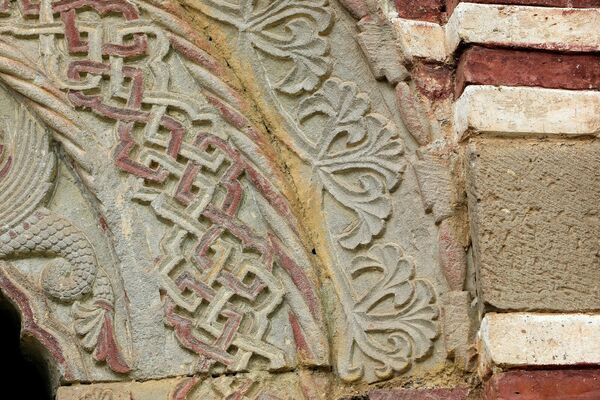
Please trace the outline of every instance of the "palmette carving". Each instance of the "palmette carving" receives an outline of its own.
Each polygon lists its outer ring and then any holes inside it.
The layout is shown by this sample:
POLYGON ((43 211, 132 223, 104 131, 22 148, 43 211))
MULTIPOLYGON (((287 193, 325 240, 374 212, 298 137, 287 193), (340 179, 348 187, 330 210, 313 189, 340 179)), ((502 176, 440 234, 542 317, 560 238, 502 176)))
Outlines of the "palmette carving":
POLYGON ((403 144, 396 131, 396 127, 381 114, 369 113, 370 101, 364 93, 359 93, 355 84, 332 78, 327 80, 319 91, 299 103, 298 117, 301 123, 316 115, 322 115, 326 118, 321 131, 313 135, 319 139, 310 153, 315 155, 312 164, 324 190, 331 194, 340 204, 354 212, 356 217, 343 232, 338 233, 339 242, 344 248, 353 249, 362 244, 370 243, 373 237, 384 229, 384 220, 391 214, 390 190, 396 186, 405 167, 400 157, 403 153, 403 144))
POLYGON ((116 341, 114 331, 114 294, 109 280, 105 272, 100 269, 93 290, 93 295, 87 301, 75 302, 73 306, 74 326, 75 332, 80 336, 82 345, 85 350, 92 353, 95 360, 107 363, 113 371, 123 373, 129 372, 130 368, 120 352, 118 343, 116 341))
POLYGON ((327 0, 271 0, 261 7, 257 0, 239 0, 236 4, 217 0, 201 0, 198 5, 204 13, 216 19, 235 26, 243 37, 256 49, 272 58, 291 61, 294 66, 285 76, 274 82, 274 86, 283 93, 294 94, 315 89, 319 84, 322 77, 328 73, 330 67, 329 46, 327 38, 320 36, 331 24, 331 15, 326 8, 327 0))
MULTIPOLYGON (((0 219, 0 258, 41 256, 52 259, 44 268, 41 275, 41 285, 46 295, 59 302, 70 303, 83 298, 93 291, 92 300, 102 304, 106 312, 98 323, 98 329, 103 332, 105 342, 110 342, 109 346, 97 340, 90 343, 83 342, 83 348, 96 352, 98 361, 105 361, 114 372, 127 373, 130 369, 120 354, 114 337, 113 320, 113 297, 106 294, 112 290, 108 278, 104 275, 97 279, 98 266, 92 245, 82 232, 66 219, 44 207, 45 200, 53 186, 55 156, 50 148, 48 132, 21 106, 17 110, 13 121, 8 123, 3 133, 3 149, 7 161, 0 177, 0 207, 2 211, 0 219)), ((79 302, 73 305, 74 315, 78 314, 79 302)))
POLYGON ((434 290, 428 281, 415 279, 413 261, 405 257, 400 247, 394 244, 372 244, 374 237, 383 232, 386 218, 392 213, 391 192, 398 184, 405 167, 402 157, 404 150, 402 141, 398 136, 396 126, 381 115, 369 112, 370 99, 358 91, 355 84, 330 77, 319 91, 301 101, 298 108, 298 118, 306 133, 312 127, 319 126, 318 131, 309 136, 318 138, 314 144, 305 135, 305 145, 315 149, 308 153, 316 155, 311 160, 315 177, 319 180, 322 189, 341 205, 353 211, 357 217, 334 237, 341 247, 350 250, 358 249, 360 245, 371 245, 355 255, 350 269, 345 269, 338 263, 333 266, 336 270, 333 277, 339 292, 346 320, 346 330, 340 336, 343 343, 339 346, 338 365, 340 375, 346 380, 353 381, 363 378, 373 380, 390 378, 394 372, 404 371, 414 362, 429 354, 433 347, 433 341, 437 336, 437 322, 438 312, 434 290), (309 125, 310 118, 320 117, 317 124, 309 125), (362 291, 356 281, 363 281, 362 291))
POLYGON ((353 280, 359 280, 363 274, 377 274, 377 279, 369 278, 373 283, 357 295, 357 301, 348 320, 348 329, 353 333, 345 336, 345 352, 339 367, 343 377, 349 380, 357 379, 364 374, 364 362, 356 357, 358 352, 371 359, 376 364, 375 373, 381 379, 389 378, 396 371, 401 371, 410 366, 412 362, 421 359, 431 351, 433 343, 438 334, 436 322, 438 311, 434 290, 428 281, 414 278, 414 262, 404 255, 399 246, 392 244, 378 245, 372 246, 367 254, 356 256, 352 262, 350 273, 353 280))

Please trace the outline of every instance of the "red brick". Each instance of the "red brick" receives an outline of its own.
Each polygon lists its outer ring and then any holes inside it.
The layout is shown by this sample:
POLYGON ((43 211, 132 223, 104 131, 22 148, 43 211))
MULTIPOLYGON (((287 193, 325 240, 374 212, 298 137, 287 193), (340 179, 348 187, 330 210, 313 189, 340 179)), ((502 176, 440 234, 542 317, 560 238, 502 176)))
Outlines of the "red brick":
POLYGON ((468 388, 454 388, 452 389, 381 389, 371 390, 368 395, 369 400, 463 400, 467 399, 469 392, 468 388))
POLYGON ((397 10, 399 17, 409 19, 420 20, 439 23, 442 22, 445 9, 445 0, 395 0, 397 10))
POLYGON ((441 100, 452 96, 453 88, 453 68, 443 64, 424 62, 416 62, 412 69, 411 75, 420 94, 431 100, 441 100))
POLYGON ((546 371, 513 371, 494 375, 485 385, 484 400, 600 400, 600 370, 548 370, 546 371))
POLYGON ((475 84, 480 85, 533 86, 558 89, 581 90, 600 90, 600 54, 567 54, 543 51, 539 51, 508 49, 497 49, 474 46, 466 51, 461 55, 456 75, 455 94, 458 97, 467 85, 475 84))

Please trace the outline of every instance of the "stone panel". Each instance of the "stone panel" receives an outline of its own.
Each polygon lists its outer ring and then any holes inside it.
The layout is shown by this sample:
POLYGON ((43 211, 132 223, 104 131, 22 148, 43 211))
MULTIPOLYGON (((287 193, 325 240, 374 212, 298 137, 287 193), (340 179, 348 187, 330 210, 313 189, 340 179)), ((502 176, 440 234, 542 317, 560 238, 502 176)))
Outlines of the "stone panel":
POLYGON ((600 231, 598 199, 600 195, 600 142, 596 140, 564 141, 560 140, 526 140, 488 139, 470 141, 468 148, 468 188, 470 215, 481 300, 485 305, 498 309, 511 310, 587 311, 600 309, 600 292, 597 283, 600 279, 600 231))
MULTIPOLYGON (((443 205, 448 187, 424 203, 416 174, 447 167, 428 158, 419 159, 419 172, 406 167, 417 160, 419 147, 443 136, 438 130, 416 143, 397 112, 394 86, 408 77, 389 21, 369 4, 368 18, 363 3, 346 1, 350 14, 337 2, 321 0, 233 1, 76 0, 35 2, 20 0, 0 3, 0 117, 8 122, 0 140, 0 289, 24 316, 23 335, 42 343, 56 363, 61 383, 159 380, 179 376, 229 376, 235 374, 329 369, 345 382, 375 382, 410 373, 420 374, 444 364, 448 355, 441 338, 440 297, 450 289, 438 262, 441 253, 448 269, 457 269, 451 284, 459 287, 463 269, 459 242, 439 253, 437 220, 454 212, 443 205), (424 204, 435 203, 435 218, 424 204)), ((413 97, 410 86, 399 101, 413 97)), ((442 235, 455 242, 451 231, 442 235)))
POLYGON ((290 373, 271 375, 264 373, 242 374, 237 376, 209 377, 186 377, 140 382, 104 383, 87 384, 62 387, 58 390, 56 400, 223 400, 227 399, 252 400, 325 400, 330 399, 332 395, 328 379, 321 373, 303 372, 298 374, 290 373))

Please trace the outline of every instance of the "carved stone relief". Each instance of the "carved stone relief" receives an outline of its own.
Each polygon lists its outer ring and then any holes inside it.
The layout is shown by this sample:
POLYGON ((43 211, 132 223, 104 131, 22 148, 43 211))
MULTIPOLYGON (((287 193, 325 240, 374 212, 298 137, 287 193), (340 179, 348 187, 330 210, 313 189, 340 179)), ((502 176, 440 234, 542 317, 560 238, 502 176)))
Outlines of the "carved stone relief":
MULTIPOLYGON (((407 204, 408 189, 414 186, 414 176, 405 177, 406 166, 413 163, 414 143, 395 113, 394 92, 375 80, 388 74, 394 83, 405 76, 406 70, 400 64, 382 68, 374 75, 363 58, 360 46, 369 48, 373 29, 367 24, 362 25, 361 43, 340 38, 356 36, 354 24, 340 7, 328 2, 307 0, 266 2, 252 1, 229 2, 190 0, 189 4, 206 17, 205 29, 222 46, 233 46, 231 54, 240 54, 239 73, 249 86, 256 84, 267 102, 264 107, 272 131, 287 147, 283 162, 294 182, 301 203, 311 204, 303 209, 306 219, 315 219, 313 238, 323 256, 320 260, 327 268, 325 284, 331 283, 339 302, 332 323, 337 333, 334 339, 337 372, 346 381, 377 381, 405 371, 415 362, 432 354, 435 340, 439 335, 437 293, 444 290, 443 283, 430 281, 436 274, 436 256, 427 257, 428 249, 434 247, 434 223, 414 217, 423 213, 420 203, 407 204), (284 56, 274 48, 257 45, 255 37, 241 21, 252 21, 259 15, 269 19, 262 32, 295 49, 302 45, 305 56, 316 61, 308 65, 327 64, 327 68, 301 68, 308 63, 305 58, 284 56), (292 77, 305 83, 290 90, 281 86, 292 77), (286 69, 271 61, 281 55, 291 66, 286 69), (244 68, 250 64, 255 73, 250 77, 244 68), (406 251, 414 252, 419 258, 416 263, 406 251), (223 23, 222 27, 213 25, 215 20, 223 23), (282 78, 281 71, 293 71, 282 78), (324 218, 310 217, 314 213, 324 218)), ((388 31, 378 37, 390 37, 388 31)), ((257 98, 259 105, 266 102, 257 98)))
MULTIPOLYGON (((367 20, 357 24, 337 2, 322 0, 185 0, 181 4, 148 0, 18 0, 2 2, 0 13, 0 56, 1 112, 5 122, 0 141, 0 290, 20 308, 26 333, 41 342, 59 367, 62 382, 119 381, 189 377, 173 387, 173 398, 289 398, 284 384, 266 385, 272 375, 315 369, 332 370, 330 377, 349 383, 375 383, 404 373, 416 375, 444 365, 446 355, 441 336, 440 297, 450 288, 438 265, 438 216, 422 204, 420 171, 429 167, 418 140, 396 110, 398 89, 407 75, 403 66, 372 52, 373 43, 394 41, 390 32, 367 20), (264 381, 228 378, 228 374, 263 373, 264 381)), ((107 400, 121 398, 109 388, 87 392, 78 398, 107 400)), ((311 398, 302 379, 291 378, 299 397, 311 398)))

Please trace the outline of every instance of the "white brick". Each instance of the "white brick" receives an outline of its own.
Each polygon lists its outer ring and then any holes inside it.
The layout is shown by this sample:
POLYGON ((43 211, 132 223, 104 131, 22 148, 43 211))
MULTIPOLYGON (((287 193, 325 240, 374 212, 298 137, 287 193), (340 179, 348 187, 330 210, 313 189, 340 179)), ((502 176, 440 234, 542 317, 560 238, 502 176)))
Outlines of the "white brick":
MULTIPOLYGON (((600 51, 600 9, 569 9, 545 7, 510 6, 460 3, 454 12, 447 26, 447 34, 449 38, 458 37, 462 42, 477 43, 488 43, 517 45, 525 47, 536 47, 555 50, 586 51, 600 51)), ((455 38, 455 45, 459 45, 455 38)))
POLYGON ((510 368, 530 366, 566 366, 582 364, 600 364, 600 315, 578 314, 494 313, 487 313, 483 319, 479 333, 480 371, 487 371, 491 367, 510 368))
POLYGON ((445 32, 443 27, 435 23, 397 18, 393 22, 400 47, 405 57, 411 59, 418 57, 430 59, 438 61, 444 61, 449 54, 448 50, 445 46, 445 32))
POLYGON ((456 140, 459 141, 473 134, 491 133, 496 134, 529 135, 596 135, 600 130, 600 92, 592 91, 575 91, 529 87, 501 87, 482 85, 480 86, 468 86, 455 105, 454 116, 456 140))

